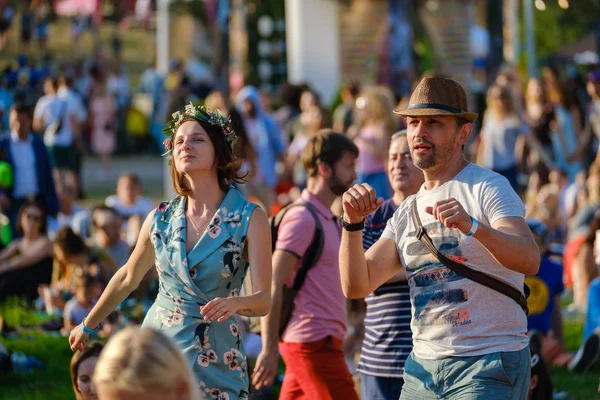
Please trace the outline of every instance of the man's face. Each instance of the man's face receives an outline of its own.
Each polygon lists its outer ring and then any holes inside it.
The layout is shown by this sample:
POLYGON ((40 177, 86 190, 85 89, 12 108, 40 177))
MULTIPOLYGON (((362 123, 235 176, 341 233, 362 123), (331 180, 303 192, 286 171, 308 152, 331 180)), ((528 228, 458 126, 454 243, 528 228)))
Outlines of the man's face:
POLYGON ((31 130, 31 119, 27 114, 23 113, 18 113, 11 109, 9 120, 11 130, 13 130, 19 134, 20 136, 24 136, 28 134, 31 130))
POLYGON ((416 167, 412 160, 407 138, 406 136, 401 136, 391 141, 388 157, 388 178, 392 187, 395 192, 403 192, 406 194, 411 194, 416 193, 424 182, 423 172, 416 167))
POLYGON ((356 165, 356 156, 350 153, 346 152, 333 166, 331 169, 331 174, 327 179, 327 183, 331 191, 336 195, 340 196, 349 189, 357 178, 355 169, 356 165))
POLYGON ((421 170, 426 171, 431 169, 435 170, 444 165, 453 157, 456 152, 462 152, 462 146, 468 139, 470 131, 465 131, 467 123, 462 128, 458 128, 456 118, 452 116, 418 116, 416 117, 407 117, 407 136, 413 162, 421 170))

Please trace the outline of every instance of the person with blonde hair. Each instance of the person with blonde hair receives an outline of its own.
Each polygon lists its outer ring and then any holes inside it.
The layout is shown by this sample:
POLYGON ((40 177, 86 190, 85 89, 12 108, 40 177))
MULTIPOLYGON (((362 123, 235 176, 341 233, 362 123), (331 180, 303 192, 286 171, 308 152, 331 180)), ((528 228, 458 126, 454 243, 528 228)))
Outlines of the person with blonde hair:
MULTIPOLYGON (((198 385, 182 352, 170 338, 157 330, 137 327, 128 327, 118 333, 107 343, 98 360, 93 377, 97 395, 100 400, 119 400, 123 399, 132 400, 140 399, 147 400, 159 399, 164 400, 198 400, 202 398, 198 385)), ((222 395, 216 399, 227 399, 222 395)))
POLYGON ((349 129, 348 136, 352 138, 359 150, 359 156, 357 162, 357 174, 359 183, 366 183, 370 185, 385 198, 391 197, 392 191, 386 172, 387 153, 391 137, 395 130, 395 122, 392 112, 394 103, 384 88, 372 87, 364 90, 356 101, 357 115, 357 123, 349 129))
POLYGON ((264 211, 244 198, 230 182, 243 182, 245 177, 238 172, 242 162, 234 152, 237 135, 228 120, 217 111, 211 112, 191 104, 182 112, 175 113, 164 132, 167 136, 165 142, 173 186, 179 195, 169 202, 163 202, 146 218, 132 254, 126 264, 117 271, 93 309, 81 324, 72 331, 69 341, 73 350, 82 349, 92 331, 137 287, 150 269, 155 265, 159 278, 159 291, 155 302, 146 315, 142 326, 159 330, 174 339, 183 350, 200 383, 215 398, 247 399, 249 395, 248 364, 235 315, 264 316, 270 309, 271 256, 270 227, 264 211), (249 270, 253 291, 240 297, 239 292, 249 270))

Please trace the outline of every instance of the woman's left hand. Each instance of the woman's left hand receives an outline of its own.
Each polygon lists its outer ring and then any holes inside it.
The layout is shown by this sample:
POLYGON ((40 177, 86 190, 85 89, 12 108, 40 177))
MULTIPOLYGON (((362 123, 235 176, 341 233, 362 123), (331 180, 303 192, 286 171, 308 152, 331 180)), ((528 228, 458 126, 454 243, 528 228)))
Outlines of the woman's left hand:
POLYGON ((239 303, 238 298, 234 297, 224 298, 217 297, 209 302, 204 306, 200 307, 200 311, 206 321, 213 321, 222 322, 233 316, 237 313, 239 303))

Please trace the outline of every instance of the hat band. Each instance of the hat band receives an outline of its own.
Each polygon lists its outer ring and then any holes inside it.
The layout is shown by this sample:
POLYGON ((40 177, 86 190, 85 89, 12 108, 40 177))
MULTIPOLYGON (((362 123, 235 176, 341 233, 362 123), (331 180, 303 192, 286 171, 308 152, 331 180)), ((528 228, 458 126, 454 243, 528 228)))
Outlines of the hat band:
POLYGON ((463 114, 466 112, 465 111, 449 106, 441 104, 435 103, 418 103, 416 104, 412 104, 408 105, 407 109, 438 109, 450 112, 456 114, 463 114))

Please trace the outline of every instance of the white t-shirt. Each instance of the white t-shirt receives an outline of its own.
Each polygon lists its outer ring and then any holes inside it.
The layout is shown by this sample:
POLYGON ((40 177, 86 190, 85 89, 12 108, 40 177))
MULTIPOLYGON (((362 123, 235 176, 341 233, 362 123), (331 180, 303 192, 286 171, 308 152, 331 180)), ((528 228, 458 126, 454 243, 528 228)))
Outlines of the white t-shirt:
POLYGON ((476 238, 466 236, 456 229, 447 228, 425 211, 425 207, 432 206, 438 201, 454 198, 461 203, 465 210, 482 224, 490 226, 499 219, 507 217, 523 217, 525 210, 522 202, 504 177, 474 164, 469 164, 450 181, 433 190, 426 190, 423 185, 419 192, 402 203, 388 223, 382 237, 396 242, 402 264, 406 269, 410 292, 412 311, 411 327, 413 334, 414 352, 416 356, 425 359, 440 359, 451 356, 474 356, 503 351, 519 351, 527 345, 527 318, 520 306, 511 298, 456 274, 441 264, 416 238, 416 230, 410 214, 411 207, 416 195, 419 214, 424 227, 438 249, 447 256, 474 269, 483 271, 522 290, 524 282, 524 275, 501 266, 488 250, 476 238))
POLYGON ((69 89, 60 88, 58 94, 48 106, 52 109, 52 115, 59 115, 61 119, 61 127, 54 137, 49 138, 45 137, 45 144, 49 146, 70 147, 74 142, 75 134, 75 130, 70 121, 73 116, 78 123, 82 123, 86 121, 87 116, 87 112, 80 98, 76 93, 69 89))
POLYGON ((117 195, 111 195, 105 200, 105 204, 110 207, 114 208, 120 216, 124 218, 128 218, 135 215, 138 215, 144 218, 155 208, 153 201, 147 198, 141 196, 137 197, 134 203, 130 205, 125 204, 121 201, 117 195))

